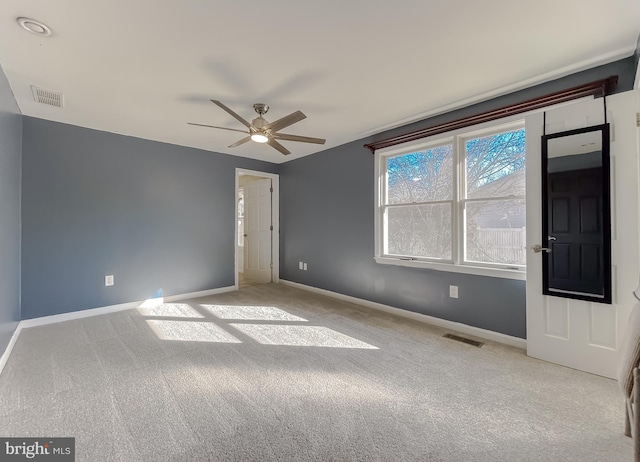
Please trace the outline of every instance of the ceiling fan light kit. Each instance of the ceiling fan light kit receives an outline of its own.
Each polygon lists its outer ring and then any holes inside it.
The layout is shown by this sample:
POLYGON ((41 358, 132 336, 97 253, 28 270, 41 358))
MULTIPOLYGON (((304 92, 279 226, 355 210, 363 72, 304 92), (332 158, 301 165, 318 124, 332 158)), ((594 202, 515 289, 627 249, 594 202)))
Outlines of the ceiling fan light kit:
POLYGON ((251 140, 257 143, 264 143, 268 142, 269 138, 266 136, 260 133, 255 133, 251 135, 251 140))
POLYGON ((253 141, 257 143, 266 143, 284 155, 290 154, 290 151, 276 140, 292 141, 319 144, 323 144, 327 141, 324 139, 279 133, 280 130, 296 123, 307 117, 301 111, 297 111, 279 119, 273 122, 268 122, 263 116, 269 111, 269 106, 263 103, 257 103, 253 105, 254 110, 258 113, 258 117, 254 119, 250 123, 218 100, 212 100, 211 101, 244 125, 248 131, 210 125, 194 123, 189 122, 188 124, 196 126, 200 126, 244 133, 248 135, 229 146, 231 148, 241 145, 249 141, 253 141))

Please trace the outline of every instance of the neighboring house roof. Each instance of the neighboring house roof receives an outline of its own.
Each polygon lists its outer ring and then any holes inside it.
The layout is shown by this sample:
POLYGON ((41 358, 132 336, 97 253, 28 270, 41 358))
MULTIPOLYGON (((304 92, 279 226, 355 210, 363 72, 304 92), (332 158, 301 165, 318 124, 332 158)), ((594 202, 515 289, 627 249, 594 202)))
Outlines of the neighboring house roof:
MULTIPOLYGON (((506 203, 501 201, 488 204, 482 209, 482 213, 475 218, 475 222, 479 228, 521 228, 525 226, 526 222, 526 212, 519 202, 515 203, 506 203)), ((518 170, 518 171, 491 182, 476 189, 473 195, 476 197, 493 197, 506 195, 508 191, 513 191, 513 183, 525 185, 525 170, 518 170)))

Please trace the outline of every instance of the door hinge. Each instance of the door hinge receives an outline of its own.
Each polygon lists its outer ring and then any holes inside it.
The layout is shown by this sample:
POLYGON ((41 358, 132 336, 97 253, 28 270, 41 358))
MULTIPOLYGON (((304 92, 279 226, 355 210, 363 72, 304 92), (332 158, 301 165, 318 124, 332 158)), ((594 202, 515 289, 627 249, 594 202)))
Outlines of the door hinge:
POLYGON ((637 127, 640 127, 640 113, 636 113, 636 123, 637 127))
POLYGON ((273 187, 271 187, 270 190, 271 193, 273 193, 273 187))
POLYGON ((270 230, 273 231, 274 227, 273 229, 273 226, 270 226, 270 230))

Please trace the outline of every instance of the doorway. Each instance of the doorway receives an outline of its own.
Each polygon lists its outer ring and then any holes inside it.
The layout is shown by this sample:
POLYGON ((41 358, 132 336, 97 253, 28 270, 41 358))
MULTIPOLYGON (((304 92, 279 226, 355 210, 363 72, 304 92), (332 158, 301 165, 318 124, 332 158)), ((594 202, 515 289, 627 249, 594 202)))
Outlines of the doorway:
POLYGON ((235 261, 235 289, 279 281, 279 178, 277 174, 241 169, 236 169, 236 180, 235 184, 236 196, 235 214, 236 218, 235 261))

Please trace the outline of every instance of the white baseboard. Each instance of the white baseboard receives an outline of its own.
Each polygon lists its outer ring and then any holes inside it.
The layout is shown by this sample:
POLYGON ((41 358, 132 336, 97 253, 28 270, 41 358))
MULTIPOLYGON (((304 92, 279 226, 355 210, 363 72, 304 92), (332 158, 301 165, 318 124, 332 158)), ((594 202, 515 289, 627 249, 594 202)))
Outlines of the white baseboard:
POLYGON ((4 368, 4 367, 7 362, 20 333, 21 326, 19 321, 15 330, 6 348, 4 353, 0 357, 0 375, 4 368))
POLYGON ((500 333, 430 316, 354 297, 286 280, 281 279, 280 283, 294 287, 363 306, 369 308, 408 318, 439 327, 451 330, 519 348, 526 349, 526 340, 500 333))
MULTIPOLYGON (((95 308, 60 314, 24 320, 20 321, 8 345, 0 359, 0 375, 6 363, 22 329, 89 317, 112 313, 139 307, 146 301, 136 301, 120 304, 95 308)), ((229 286, 220 288, 163 297, 163 302, 170 302, 213 295, 237 290, 236 286, 229 286)))
POLYGON ((82 310, 72 312, 46 316, 23 320, 19 323, 21 328, 28 328, 67 321, 117 312, 138 307, 143 301, 138 302, 130 302, 122 304, 108 306, 82 310))
MULTIPOLYGON (((55 323, 116 312, 139 307, 145 300, 89 309, 60 314, 41 317, 21 321, 22 328, 26 328, 55 323)), ((169 302, 212 295, 236 290, 235 286, 225 287, 195 292, 174 295, 163 297, 163 302, 169 302)))

